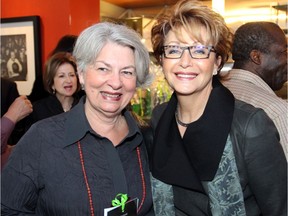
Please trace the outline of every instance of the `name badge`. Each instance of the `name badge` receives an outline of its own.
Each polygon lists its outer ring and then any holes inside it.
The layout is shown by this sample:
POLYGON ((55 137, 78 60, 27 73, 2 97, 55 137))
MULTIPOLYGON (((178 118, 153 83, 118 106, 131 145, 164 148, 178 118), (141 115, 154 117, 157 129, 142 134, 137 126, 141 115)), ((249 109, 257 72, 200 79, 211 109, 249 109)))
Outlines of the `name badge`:
POLYGON ((125 203, 125 207, 123 209, 123 205, 115 206, 116 207, 105 208, 104 211, 104 216, 137 216, 137 212, 139 199, 137 198, 134 199, 129 201, 125 203))

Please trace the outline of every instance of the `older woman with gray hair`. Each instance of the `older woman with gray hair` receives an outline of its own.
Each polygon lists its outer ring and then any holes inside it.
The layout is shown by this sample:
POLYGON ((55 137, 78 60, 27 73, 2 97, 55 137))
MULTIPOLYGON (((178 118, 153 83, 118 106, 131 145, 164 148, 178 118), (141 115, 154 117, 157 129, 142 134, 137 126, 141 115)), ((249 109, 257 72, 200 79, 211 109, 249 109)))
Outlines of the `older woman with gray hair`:
POLYGON ((152 203, 147 156, 142 135, 131 113, 126 109, 138 86, 144 86, 150 82, 149 67, 149 55, 136 32, 122 25, 107 23, 98 23, 84 30, 79 36, 75 46, 73 55, 75 56, 78 68, 79 81, 86 94, 75 107, 68 112, 38 122, 31 127, 18 144, 2 174, 2 213, 46 215, 102 215, 108 215, 112 211, 119 215, 125 214, 138 215, 154 215, 152 203))

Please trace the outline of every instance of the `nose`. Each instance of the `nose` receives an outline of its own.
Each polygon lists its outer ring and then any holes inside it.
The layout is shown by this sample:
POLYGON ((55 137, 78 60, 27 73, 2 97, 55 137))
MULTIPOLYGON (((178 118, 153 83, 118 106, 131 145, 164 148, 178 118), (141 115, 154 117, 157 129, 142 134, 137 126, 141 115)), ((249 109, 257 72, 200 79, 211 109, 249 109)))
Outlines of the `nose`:
POLYGON ((189 49, 185 49, 184 51, 183 49, 183 53, 180 59, 180 65, 184 68, 186 68, 192 65, 192 61, 193 59, 190 54, 189 51, 189 49))
POLYGON ((72 78, 70 76, 66 76, 66 77, 65 81, 69 83, 73 82, 72 81, 72 78))
POLYGON ((120 89, 122 86, 122 82, 121 78, 120 73, 115 71, 116 72, 113 72, 107 81, 108 85, 109 85, 115 90, 120 89))

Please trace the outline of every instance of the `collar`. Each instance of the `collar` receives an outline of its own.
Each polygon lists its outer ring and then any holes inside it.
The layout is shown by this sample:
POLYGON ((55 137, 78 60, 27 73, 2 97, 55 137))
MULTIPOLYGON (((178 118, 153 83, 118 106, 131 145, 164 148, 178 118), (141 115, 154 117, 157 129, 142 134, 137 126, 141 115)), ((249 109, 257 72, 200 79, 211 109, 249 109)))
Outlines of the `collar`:
POLYGON ((276 95, 275 93, 270 87, 262 78, 255 74, 247 70, 239 69, 231 69, 228 73, 228 79, 231 78, 241 80, 248 82, 249 82, 262 89, 266 92, 268 92, 274 95, 276 95))
MULTIPOLYGON (((91 127, 85 114, 85 110, 84 107, 86 99, 86 96, 83 96, 79 101, 77 105, 70 110, 70 111, 65 113, 66 115, 66 120, 64 124, 65 132, 65 140, 68 142, 63 143, 63 147, 73 144, 80 140, 88 133, 94 134, 96 136, 100 137, 91 127)), ((141 143, 143 139, 139 128, 134 118, 131 114, 127 109, 124 109, 122 113, 123 114, 125 118, 129 128, 129 132, 126 138, 130 139, 131 138, 135 138, 135 140, 133 140, 135 144, 130 145, 131 150, 135 148, 141 143)))
POLYGON ((89 123, 85 114, 84 105, 86 100, 86 96, 83 96, 79 101, 77 105, 68 112, 66 112, 67 116, 66 121, 64 126, 65 130, 65 140, 68 142, 64 143, 64 146, 67 146, 76 142, 81 139, 85 136, 87 132, 94 133, 89 123))
POLYGON ((197 190, 204 191, 200 181, 208 181, 213 179, 218 168, 232 123, 234 107, 234 98, 231 92, 221 84, 217 77, 213 77, 213 87, 203 114, 200 119, 192 123, 188 127, 182 140, 176 122, 174 114, 178 103, 175 93, 172 96, 165 110, 162 115, 156 128, 152 156, 152 172, 155 177, 167 183, 197 190))

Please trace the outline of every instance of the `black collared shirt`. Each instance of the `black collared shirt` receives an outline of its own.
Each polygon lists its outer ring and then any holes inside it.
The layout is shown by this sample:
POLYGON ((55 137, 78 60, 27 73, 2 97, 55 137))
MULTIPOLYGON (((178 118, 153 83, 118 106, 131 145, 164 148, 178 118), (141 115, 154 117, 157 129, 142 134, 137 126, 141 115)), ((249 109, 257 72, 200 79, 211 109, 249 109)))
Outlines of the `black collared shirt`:
POLYGON ((67 215, 71 216, 90 215, 90 209, 87 190, 82 169, 77 142, 80 141, 83 155, 85 169, 92 196, 95 215, 103 216, 103 208, 111 207, 111 201, 119 193, 124 193, 118 189, 127 190, 129 198, 139 197, 139 204, 143 198, 143 179, 140 172, 141 167, 144 175, 146 199, 138 215, 153 215, 148 163, 142 135, 134 119, 128 111, 123 112, 129 128, 129 133, 123 141, 116 147, 106 138, 99 135, 91 128, 85 115, 84 108, 85 98, 82 98, 78 104, 70 111, 38 122, 30 128, 17 145, 2 173, 2 186, 1 199, 2 213, 22 213, 40 215, 67 215), (139 145, 140 151, 140 157, 142 164, 140 168, 136 149, 139 145), (126 181, 119 186, 117 175, 126 181), (120 173, 125 173, 123 177, 120 173))

